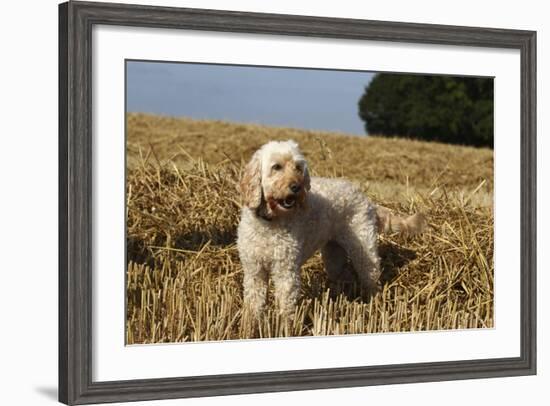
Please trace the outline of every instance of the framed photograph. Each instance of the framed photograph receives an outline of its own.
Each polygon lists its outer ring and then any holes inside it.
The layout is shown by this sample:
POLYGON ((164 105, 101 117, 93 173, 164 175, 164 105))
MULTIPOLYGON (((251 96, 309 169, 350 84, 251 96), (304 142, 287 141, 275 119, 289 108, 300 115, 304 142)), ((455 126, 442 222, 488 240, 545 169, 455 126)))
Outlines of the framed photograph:
POLYGON ((68 405, 525 375, 536 374, 536 32, 512 30, 70 1, 59 6, 59 400, 68 405))

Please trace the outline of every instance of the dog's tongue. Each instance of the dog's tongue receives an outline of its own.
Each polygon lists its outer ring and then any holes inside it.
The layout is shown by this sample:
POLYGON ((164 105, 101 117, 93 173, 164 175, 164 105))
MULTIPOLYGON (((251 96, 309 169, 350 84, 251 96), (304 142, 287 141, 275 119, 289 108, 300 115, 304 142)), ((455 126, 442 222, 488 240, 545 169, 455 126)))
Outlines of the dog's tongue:
POLYGON ((276 200, 274 199, 269 199, 269 204, 270 208, 272 211, 275 210, 278 204, 276 200))

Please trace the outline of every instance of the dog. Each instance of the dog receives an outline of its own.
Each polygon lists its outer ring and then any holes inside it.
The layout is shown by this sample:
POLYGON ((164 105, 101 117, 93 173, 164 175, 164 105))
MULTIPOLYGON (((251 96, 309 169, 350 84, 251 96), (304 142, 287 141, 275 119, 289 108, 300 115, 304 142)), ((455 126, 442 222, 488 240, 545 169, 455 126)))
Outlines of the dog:
POLYGON ((316 251, 321 250, 322 257, 329 280, 336 281, 341 275, 343 267, 349 258, 359 281, 370 293, 379 290, 380 262, 378 251, 378 233, 399 232, 409 235, 421 233, 425 225, 425 218, 421 213, 405 218, 393 215, 389 209, 373 204, 352 182, 342 179, 310 177, 307 163, 296 141, 270 141, 256 151, 243 171, 239 186, 243 202, 237 236, 237 244, 243 271, 244 305, 258 318, 266 304, 268 281, 273 280, 276 305, 281 314, 292 317, 300 293, 300 268, 316 251))

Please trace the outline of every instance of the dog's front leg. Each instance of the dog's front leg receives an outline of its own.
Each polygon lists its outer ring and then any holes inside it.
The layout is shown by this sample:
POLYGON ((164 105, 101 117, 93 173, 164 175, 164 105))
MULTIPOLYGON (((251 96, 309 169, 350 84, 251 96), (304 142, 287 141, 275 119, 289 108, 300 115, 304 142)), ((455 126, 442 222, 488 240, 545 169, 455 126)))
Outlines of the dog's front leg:
POLYGON ((300 268, 296 265, 287 265, 277 264, 273 267, 271 275, 274 285, 275 301, 280 314, 286 317, 292 318, 294 315, 295 307, 299 298, 301 282, 300 279, 300 268))
POLYGON ((268 280, 267 273, 263 267, 259 264, 252 262, 243 266, 244 273, 243 278, 243 292, 245 308, 252 313, 252 314, 257 320, 264 309, 266 303, 267 287, 268 280))

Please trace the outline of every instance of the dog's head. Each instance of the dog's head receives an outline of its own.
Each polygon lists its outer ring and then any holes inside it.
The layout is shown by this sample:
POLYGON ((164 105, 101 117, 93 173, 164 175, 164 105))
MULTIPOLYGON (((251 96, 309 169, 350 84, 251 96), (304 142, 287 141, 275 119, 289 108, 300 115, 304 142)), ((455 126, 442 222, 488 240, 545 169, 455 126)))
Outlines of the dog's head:
POLYGON ((295 141, 272 141, 264 145, 256 151, 245 168, 240 183, 240 188, 244 205, 256 211, 259 216, 269 219, 290 214, 294 212, 300 207, 304 206, 307 192, 310 188, 310 179, 306 161, 295 141))

